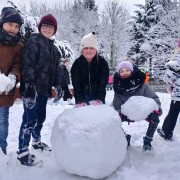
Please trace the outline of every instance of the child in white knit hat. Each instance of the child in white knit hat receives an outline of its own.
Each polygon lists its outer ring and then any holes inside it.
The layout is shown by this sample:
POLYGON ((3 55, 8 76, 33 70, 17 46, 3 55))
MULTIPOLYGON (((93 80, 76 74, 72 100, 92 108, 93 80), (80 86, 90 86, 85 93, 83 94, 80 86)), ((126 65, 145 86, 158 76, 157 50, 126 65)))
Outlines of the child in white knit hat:
POLYGON ((146 133, 146 136, 142 139, 144 139, 143 149, 146 151, 147 150, 151 150, 153 149, 151 143, 153 139, 154 134, 157 128, 159 121, 159 117, 162 113, 161 104, 159 98, 156 94, 145 82, 146 75, 129 61, 125 60, 120 62, 117 67, 117 71, 114 76, 113 86, 115 94, 114 96, 113 103, 115 110, 117 110, 120 116, 122 121, 134 122, 133 120, 129 120, 126 116, 121 113, 121 107, 130 97, 135 96, 142 96, 154 99, 159 106, 159 111, 155 111, 149 115, 146 119, 149 123, 148 129, 146 133))
POLYGON ((80 107, 91 104, 92 105, 98 105, 104 103, 105 103, 106 90, 106 86, 108 82, 109 70, 108 64, 107 62, 102 56, 98 55, 98 44, 95 33, 93 32, 83 37, 80 43, 80 50, 81 54, 79 58, 76 59, 72 66, 71 71, 72 83, 74 90, 75 103, 76 103, 75 107, 80 107))

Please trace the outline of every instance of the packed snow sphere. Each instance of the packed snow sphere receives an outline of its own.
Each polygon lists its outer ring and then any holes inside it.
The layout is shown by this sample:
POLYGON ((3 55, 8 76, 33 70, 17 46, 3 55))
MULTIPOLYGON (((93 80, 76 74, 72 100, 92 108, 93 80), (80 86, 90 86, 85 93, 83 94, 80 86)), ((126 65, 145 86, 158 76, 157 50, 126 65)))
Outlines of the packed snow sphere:
POLYGON ((8 86, 11 82, 11 81, 8 77, 1 73, 0 74, 0 92, 5 92, 8 86))
POLYGON ((158 105, 155 101, 154 99, 145 97, 143 96, 131 96, 121 107, 121 113, 127 116, 129 120, 139 121, 144 120, 148 117, 148 115, 154 111, 155 110, 159 110, 158 105))
POLYGON ((111 174, 120 166, 123 161, 125 157, 126 152, 127 142, 125 135, 121 127, 121 121, 118 114, 112 107, 105 105, 101 105, 97 106, 87 106, 79 108, 68 109, 63 112, 56 120, 54 126, 51 137, 51 142, 54 154, 56 159, 59 164, 66 172, 80 176, 84 176, 95 179, 100 179, 105 177, 111 174))

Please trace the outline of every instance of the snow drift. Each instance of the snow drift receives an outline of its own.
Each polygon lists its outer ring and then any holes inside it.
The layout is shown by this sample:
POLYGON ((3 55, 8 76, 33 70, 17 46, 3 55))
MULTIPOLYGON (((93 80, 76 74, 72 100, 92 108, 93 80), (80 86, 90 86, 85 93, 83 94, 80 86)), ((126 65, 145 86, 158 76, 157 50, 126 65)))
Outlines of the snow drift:
POLYGON ((103 178, 113 173, 121 164, 125 158, 127 143, 124 133, 121 127, 121 121, 117 112, 112 108, 106 105, 100 105, 98 106, 88 106, 80 108, 75 108, 66 110, 56 119, 52 133, 51 138, 51 142, 54 154, 58 163, 62 166, 65 171, 69 173, 92 178, 97 179, 103 178))

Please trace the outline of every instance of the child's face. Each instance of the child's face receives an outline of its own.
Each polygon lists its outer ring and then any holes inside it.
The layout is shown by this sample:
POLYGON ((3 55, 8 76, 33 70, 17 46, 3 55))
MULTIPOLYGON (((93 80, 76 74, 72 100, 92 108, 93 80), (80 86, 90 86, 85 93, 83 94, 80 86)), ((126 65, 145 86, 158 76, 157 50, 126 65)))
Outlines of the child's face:
POLYGON ((96 49, 95 49, 91 47, 86 47, 82 49, 82 54, 86 59, 88 62, 91 62, 93 58, 96 54, 97 53, 96 49))
POLYGON ((8 33, 13 36, 17 35, 18 31, 19 33, 20 28, 19 24, 11 22, 7 22, 3 24, 3 30, 4 30, 8 33))
POLYGON ((130 69, 128 68, 124 68, 120 69, 119 73, 121 78, 124 79, 125 79, 131 76, 132 73, 130 69))
POLYGON ((48 39, 54 35, 55 27, 51 25, 46 24, 42 24, 41 29, 41 34, 47 38, 48 38, 48 39))

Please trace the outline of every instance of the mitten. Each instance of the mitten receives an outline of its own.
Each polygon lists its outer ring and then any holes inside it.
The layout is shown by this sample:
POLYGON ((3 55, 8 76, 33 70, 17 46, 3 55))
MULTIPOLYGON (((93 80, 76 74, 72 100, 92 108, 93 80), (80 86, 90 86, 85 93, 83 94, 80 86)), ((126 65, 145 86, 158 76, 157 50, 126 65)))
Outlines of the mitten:
POLYGON ((155 112, 151 113, 150 113, 146 119, 146 121, 153 123, 151 124, 159 123, 159 115, 155 112))
POLYGON ((24 104, 26 108, 31 109, 35 106, 36 102, 37 94, 35 85, 31 83, 27 83, 25 84, 25 88, 24 99, 23 97, 24 104))
POLYGON ((8 77, 11 81, 11 82, 8 86, 5 92, 6 96, 8 93, 8 92, 14 88, 16 83, 16 76, 15 75, 10 73, 8 76, 8 77))
POLYGON ((87 106, 87 103, 82 102, 84 103, 79 103, 74 106, 74 108, 78 108, 82 107, 87 106))
POLYGON ((126 121, 126 122, 130 123, 131 122, 136 122, 134 120, 130 120, 127 118, 128 117, 123 114, 121 113, 119 114, 122 122, 126 121))
POLYGON ((95 106, 104 104, 101 102, 103 101, 98 100, 93 100, 88 102, 90 103, 88 104, 95 106))
POLYGON ((62 97, 63 95, 63 91, 61 85, 57 85, 59 86, 55 86, 55 94, 56 92, 55 98, 53 102, 53 103, 57 103, 62 97))

